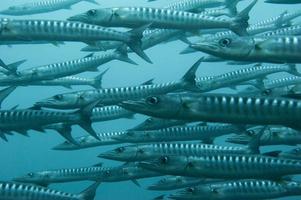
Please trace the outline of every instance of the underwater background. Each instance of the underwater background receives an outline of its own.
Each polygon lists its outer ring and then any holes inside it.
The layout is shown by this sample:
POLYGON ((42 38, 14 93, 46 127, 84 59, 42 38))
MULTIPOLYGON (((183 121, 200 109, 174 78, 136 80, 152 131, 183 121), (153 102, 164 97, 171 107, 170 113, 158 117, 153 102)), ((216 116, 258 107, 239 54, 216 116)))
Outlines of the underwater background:
MULTIPOLYGON (((74 151, 56 151, 50 149, 65 140, 52 130, 42 133, 30 130, 28 138, 20 135, 8 136, 9 142, 0 140, 0 180, 8 180, 32 171, 51 169, 91 166, 102 161, 105 166, 116 166, 121 163, 97 158, 98 154, 107 150, 115 148, 116 146, 105 146, 74 151)), ((100 72, 109 68, 108 72, 103 76, 103 87, 114 87, 138 85, 154 77, 154 83, 161 83, 180 79, 190 66, 201 57, 203 53, 197 52, 192 54, 180 55, 179 52, 188 46, 179 40, 170 43, 158 45, 145 51, 154 63, 150 65, 134 54, 128 55, 140 65, 136 66, 119 61, 112 61, 99 67, 100 72)), ((88 52, 80 52, 81 48, 87 45, 83 43, 68 42, 58 47, 50 44, 4 46, 0 46, 0 57, 6 63, 11 63, 24 59, 28 60, 19 68, 22 69, 47 64, 75 59, 86 56, 88 52)), ((144 188, 159 178, 150 178, 138 180, 142 187, 138 187, 129 181, 124 182, 102 183, 97 190, 96 200, 116 200, 151 199, 163 193, 161 192, 149 191, 144 188)), ((19 87, 4 101, 2 109, 8 109, 16 105, 20 108, 27 108, 32 106, 34 102, 56 94, 71 91, 62 87, 46 86, 30 86, 26 87, 19 87)), ((281 5, 265 4, 260 0, 250 14, 250 24, 282 13, 286 10, 290 12, 301 9, 301 5, 281 5)), ((53 12, 29 16, 11 17, 18 19, 57 19, 63 20, 76 14, 84 12, 97 6, 84 1, 72 6, 72 10, 61 10, 53 12)), ((134 119, 122 119, 111 121, 94 123, 93 127, 98 132, 122 131, 132 127, 143 121, 147 117, 137 114, 134 119)), ((97 0, 100 7, 129 6, 139 6, 162 7, 177 1, 167 0, 158 0, 154 2, 148 2, 144 0, 97 0)), ((217 75, 240 68, 240 66, 233 66, 222 63, 202 63, 197 72, 197 76, 217 75)), ((90 185, 90 181, 60 184, 54 184, 50 187, 68 192, 78 193, 90 185)), ((0 0, 0 11, 12 5, 29 2, 34 0, 0 0)), ((87 134, 79 126, 74 126, 72 133, 74 137, 87 134)), ((94 77, 98 72, 81 73, 81 77, 94 77)), ((73 86, 73 91, 84 89, 92 89, 88 86, 73 86)), ((239 10, 247 5, 250 1, 244 1, 238 4, 239 10)), ((300 199, 300 197, 290 197, 285 199, 300 199)), ((224 144, 222 138, 218 144, 224 144)), ((291 147, 282 146, 287 149, 291 147)), ((223 90, 227 92, 232 90, 223 90)))

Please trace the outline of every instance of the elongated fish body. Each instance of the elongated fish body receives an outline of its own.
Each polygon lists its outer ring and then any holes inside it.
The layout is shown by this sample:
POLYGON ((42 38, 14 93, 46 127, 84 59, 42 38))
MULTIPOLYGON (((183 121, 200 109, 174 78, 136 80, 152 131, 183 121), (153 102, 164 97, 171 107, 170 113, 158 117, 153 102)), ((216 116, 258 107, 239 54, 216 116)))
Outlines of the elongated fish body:
POLYGON ((159 176, 161 175, 153 171, 149 171, 139 167, 135 164, 131 164, 122 166, 114 167, 100 167, 96 166, 94 167, 74 168, 53 170, 49 170, 45 171, 28 173, 27 175, 15 178, 14 181, 20 182, 40 184, 41 185, 48 185, 54 183, 61 183, 79 181, 85 181, 89 180, 92 181, 111 182, 115 182, 131 180, 139 178, 143 178, 159 176))
MULTIPOLYGON (((1 182, 0 185, 0 199, 3 200, 55 200, 93 200, 95 195, 89 194, 85 194, 85 192, 84 192, 80 194, 74 194, 63 192, 56 190, 48 188, 33 185, 29 184, 24 184, 8 182, 1 182)), ((98 182, 96 186, 96 184, 92 185, 93 189, 91 188, 94 193, 98 185, 98 182)))
POLYGON ((301 194, 296 192, 290 192, 292 190, 296 190, 298 184, 294 182, 290 182, 286 183, 268 180, 244 179, 246 180, 237 180, 220 182, 214 183, 204 184, 189 188, 185 190, 178 191, 178 192, 169 196, 170 198, 175 199, 183 199, 181 200, 190 199, 195 199, 228 200, 234 200, 238 199, 251 200, 268 199, 272 199, 287 196, 296 195, 301 194), (293 186, 287 186, 290 184, 295 184, 294 189, 293 186))
POLYGON ((59 46, 64 44, 64 42, 59 42, 43 41, 25 41, 19 40, 21 41, 0 41, 0 45, 7 45, 9 47, 16 45, 25 45, 40 44, 51 44, 55 46, 59 46))
POLYGON ((200 12, 201 15, 216 17, 224 16, 233 17, 234 15, 229 9, 223 8, 216 8, 214 9, 207 9, 204 11, 200 12))
MULTIPOLYGON (((284 128, 286 127, 279 128, 273 127, 268 131, 263 134, 260 139, 260 145, 264 146, 269 145, 296 145, 301 144, 301 136, 300 132, 289 128, 284 128)), ((250 137, 242 135, 240 136, 233 136, 226 139, 227 143, 228 142, 239 144, 246 144, 250 141, 250 137)))
POLYGON ((81 119, 80 115, 73 113, 55 111, 39 110, 19 109, 21 110, 1 110, 0 113, 0 129, 3 130, 20 130, 25 129, 38 128, 44 125, 62 122, 71 123, 78 123, 81 119))
POLYGON ((281 28, 276 30, 263 33, 256 35, 256 37, 266 37, 267 39, 271 37, 286 36, 300 36, 301 34, 301 26, 299 25, 295 25, 293 26, 281 28))
POLYGON ((188 143, 154 143, 152 144, 123 146, 118 148, 101 153, 98 157, 114 160, 120 161, 129 162, 143 161, 153 159, 159 157, 163 155, 186 156, 193 156, 218 155, 225 155, 250 154, 255 153, 250 148, 246 147, 223 146, 206 144, 188 143))
POLYGON ((99 140, 94 137, 90 136, 83 136, 74 138, 78 145, 75 145, 69 142, 70 141, 66 141, 63 143, 59 144, 54 147, 53 146, 53 150, 67 150, 65 151, 73 150, 77 150, 94 147, 109 145, 119 144, 122 142, 113 139, 112 137, 115 136, 124 134, 127 132, 109 132, 107 133, 101 133, 97 134, 97 136, 99 139, 99 140))
POLYGON ((288 159, 284 159, 266 156, 256 155, 209 155, 207 156, 190 157, 176 156, 163 156, 151 161, 144 161, 139 164, 142 167, 146 169, 151 170, 165 174, 174 175, 198 177, 203 177, 223 179, 233 179, 256 178, 274 178, 281 177, 286 175, 301 174, 301 161, 288 159))
POLYGON ((300 129, 301 111, 301 101, 291 99, 275 97, 251 96, 246 95, 214 94, 203 94, 183 93, 181 94, 170 94, 158 96, 151 96, 145 99, 134 101, 126 101, 121 104, 122 107, 132 111, 156 117, 176 119, 198 120, 202 121, 226 123, 243 124, 272 125, 280 125, 287 126, 291 128, 300 129))
POLYGON ((206 16, 189 12, 172 9, 162 8, 134 7, 121 7, 89 10, 88 12, 71 17, 67 20, 78 21, 105 26, 130 27, 138 27, 149 23, 152 28, 179 29, 184 30, 199 29, 224 28, 229 29, 235 32, 240 35, 245 34, 245 30, 248 26, 248 14, 252 7, 255 5, 256 1, 254 1, 235 18, 227 19, 217 18, 209 16, 206 16))
POLYGON ((151 117, 149 118, 148 118, 144 121, 136 126, 128 130, 133 131, 140 131, 155 130, 160 129, 167 128, 175 126, 179 126, 184 125, 188 123, 190 123, 190 121, 184 120, 174 120, 164 119, 151 117))
POLYGON ((98 88, 101 86, 97 84, 96 83, 94 78, 87 78, 75 76, 67 76, 61 78, 50 80, 45 81, 31 82, 30 85, 47 86, 61 86, 69 88, 71 88, 71 86, 82 85, 88 85, 93 87, 98 88))
POLYGON ((22 40, 31 41, 78 41, 85 42, 89 41, 106 40, 114 40, 121 41, 126 43, 130 43, 130 34, 121 32, 111 29, 105 28, 98 26, 81 23, 77 22, 73 22, 54 20, 14 20, 3 18, 0 21, 0 39, 6 41, 22 40))
POLYGON ((281 14, 281 15, 274 17, 269 18, 256 23, 251 26, 263 26, 269 24, 275 24, 278 20, 279 22, 279 18, 283 23, 283 24, 287 24, 288 23, 292 20, 296 18, 301 16, 301 10, 297 10, 297 11, 290 13, 286 13, 286 12, 281 14))
POLYGON ((241 128, 233 125, 229 125, 225 124, 226 125, 218 125, 200 126, 202 125, 196 126, 184 126, 174 127, 156 130, 138 131, 128 131, 126 134, 114 137, 114 139, 119 140, 124 142, 137 143, 171 141, 181 141, 200 140, 210 143, 216 137, 232 133, 241 132, 241 128))
POLYGON ((134 113, 123 108, 118 106, 104 106, 106 107, 101 107, 93 108, 90 119, 94 122, 106 121, 111 120, 123 118, 133 118, 134 113))
POLYGON ((196 186, 200 184, 204 184, 215 180, 213 179, 195 178, 191 177, 175 176, 168 176, 164 178, 163 178, 157 182, 148 187, 147 189, 150 190, 164 191, 173 190, 179 189, 187 187, 191 187, 196 186))
POLYGON ((202 59, 200 59, 189 69, 179 81, 177 81, 159 84, 152 84, 152 80, 147 81, 141 85, 135 86, 123 87, 111 88, 107 88, 95 90, 86 90, 75 92, 60 94, 56 95, 45 100, 40 101, 36 103, 36 106, 54 108, 65 109, 69 109, 82 107, 99 100, 99 105, 115 105, 125 100, 132 99, 139 99, 152 94, 164 94, 172 92, 187 90, 195 91, 197 88, 195 85, 195 73, 202 59))
POLYGON ((240 69, 223 74, 214 77, 205 82, 197 80, 198 87, 203 91, 209 91, 215 89, 236 85, 253 79, 263 78, 268 75, 273 73, 282 72, 286 72, 290 73, 294 75, 300 75, 295 67, 296 66, 284 65, 273 65, 269 66, 255 65, 255 66, 247 68, 240 69))
POLYGON ((244 37, 228 38, 228 37, 217 40, 206 41, 195 44, 189 46, 198 50, 209 54, 215 56, 227 59, 239 61, 263 62, 278 63, 300 63, 301 61, 300 55, 301 45, 301 36, 282 36, 278 37, 272 37, 268 39, 264 38, 256 37, 244 37))
POLYGON ((227 5, 225 0, 182 0, 171 4, 170 4, 167 6, 165 8, 177 10, 190 11, 192 11, 200 9, 210 8, 227 5))
POLYGON ((301 2, 301 0, 292 0, 288 1, 282 0, 265 0, 265 3, 281 4, 300 4, 301 2))
POLYGON ((62 9, 70 9, 71 6, 79 2, 84 1, 91 2, 97 4, 94 0, 44 0, 46 1, 41 1, 29 3, 24 4, 16 6, 11 6, 7 9, 2 11, 0 11, 0 14, 11 15, 15 16, 28 15, 43 13, 54 11, 62 9))
POLYGON ((268 80, 264 82, 264 88, 267 89, 271 89, 284 87, 288 86, 301 84, 301 78, 297 76, 288 76, 290 77, 286 77, 277 79, 268 80))

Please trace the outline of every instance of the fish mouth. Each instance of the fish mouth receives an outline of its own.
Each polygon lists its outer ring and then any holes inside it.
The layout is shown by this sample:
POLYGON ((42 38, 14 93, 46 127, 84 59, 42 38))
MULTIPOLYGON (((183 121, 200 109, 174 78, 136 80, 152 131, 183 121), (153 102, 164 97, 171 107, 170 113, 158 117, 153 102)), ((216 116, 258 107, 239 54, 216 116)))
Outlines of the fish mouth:
POLYGON ((153 170, 157 169, 157 164, 149 162, 139 162, 138 165, 139 167, 149 170, 153 170))
POLYGON ((209 53, 215 52, 219 50, 219 47, 217 45, 209 43, 201 42, 203 43, 198 43, 189 45, 189 47, 190 47, 197 50, 202 52, 209 53))
POLYGON ((129 101, 124 101, 119 104, 120 106, 124 108, 135 112, 139 112, 143 109, 144 110, 143 108, 145 108, 146 104, 144 100, 136 100, 138 101, 131 100, 127 100, 129 101))
POLYGON ((188 54, 197 52, 199 51, 195 48, 190 47, 192 46, 188 46, 187 48, 183 49, 180 53, 181 55, 186 54, 188 54))
POLYGON ((40 101, 39 101, 34 104, 34 107, 46 107, 54 105, 58 104, 57 103, 57 101, 53 99, 48 99, 40 101))
POLYGON ((104 153, 100 153, 97 157, 111 160, 119 160, 115 153, 111 152, 102 152, 104 153))
POLYGON ((79 14, 77 15, 72 16, 68 18, 67 17, 67 21, 74 21, 83 22, 87 22, 88 20, 88 18, 86 14, 79 14))

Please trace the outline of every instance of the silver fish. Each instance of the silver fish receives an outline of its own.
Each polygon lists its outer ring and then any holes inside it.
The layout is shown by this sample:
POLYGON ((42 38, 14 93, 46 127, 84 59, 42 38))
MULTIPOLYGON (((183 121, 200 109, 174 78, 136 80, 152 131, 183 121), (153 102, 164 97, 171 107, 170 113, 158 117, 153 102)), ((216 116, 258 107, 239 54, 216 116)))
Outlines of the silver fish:
POLYGON ((265 3, 281 4, 297 4, 301 3, 301 0, 292 0, 288 1, 284 0, 265 0, 265 3))
POLYGON ((155 28, 178 29, 184 30, 199 29, 222 28, 229 29, 236 33, 240 35, 246 35, 246 29, 248 26, 249 13, 252 8, 256 4, 257 0, 254 0, 251 4, 242 11, 235 17, 230 19, 224 19, 207 16, 202 15, 184 11, 180 11, 172 9, 139 7, 114 8, 98 9, 89 10, 88 12, 81 14, 68 18, 68 20, 73 21, 78 21, 105 26, 130 27, 138 27, 146 24, 150 24, 150 27, 155 28))
POLYGON ((107 88, 96 90, 86 90, 56 95, 45 100, 39 101, 34 105, 43 107, 65 109, 69 109, 81 107, 100 99, 99 104, 104 105, 115 105, 125 100, 132 99, 138 99, 147 96, 151 94, 163 94, 176 91, 183 90, 196 90, 195 81, 195 73, 198 67, 202 60, 200 59, 187 71, 180 81, 178 81, 160 84, 150 84, 153 82, 149 81, 141 85, 137 86, 114 88, 107 88))
POLYGON ((20 5, 15 6, 11 6, 4 10, 0 11, 0 14, 11 15, 15 16, 30 15, 50 12, 62 9, 70 9, 72 5, 73 5, 82 1, 84 1, 92 3, 98 5, 98 3, 94 0, 44 0, 46 1, 41 1, 37 2, 27 3, 20 5))
POLYGON ((56 190, 34 185, 28 184, 24 184, 8 182, 0 182, 0 199, 5 200, 54 200, 52 199, 61 200, 93 200, 95 196, 96 190, 99 184, 100 183, 95 183, 79 194, 74 194, 63 192, 56 190))

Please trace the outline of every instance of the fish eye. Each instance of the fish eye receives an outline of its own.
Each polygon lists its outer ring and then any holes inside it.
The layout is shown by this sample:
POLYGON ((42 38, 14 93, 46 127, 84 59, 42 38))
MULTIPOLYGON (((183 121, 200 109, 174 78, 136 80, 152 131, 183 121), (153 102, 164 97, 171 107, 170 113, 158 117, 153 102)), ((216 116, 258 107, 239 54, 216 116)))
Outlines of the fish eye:
POLYGON ((106 175, 110 175, 110 171, 108 170, 106 170, 105 173, 106 175))
POLYGON ((95 16, 97 12, 97 10, 96 9, 92 9, 90 10, 86 13, 90 16, 95 16))
POLYGON ((186 189, 187 192, 192 193, 196 190, 195 189, 191 187, 190 187, 186 189))
POLYGON ((147 103, 151 105, 154 105, 159 103, 159 99, 156 97, 148 97, 146 100, 147 103))
POLYGON ((248 136, 252 136, 255 135, 255 131, 253 130, 247 130, 246 133, 248 136))
POLYGON ((169 159, 168 158, 167 156, 164 156, 160 158, 160 162, 163 164, 167 164, 169 159))
POLYGON ((125 147, 120 147, 115 150, 117 153, 121 153, 125 151, 125 147))
POLYGON ((225 39, 221 39, 219 42, 219 45, 223 47, 226 47, 230 45, 232 41, 232 40, 228 38, 223 38, 225 39))
POLYGON ((301 149, 300 148, 296 148, 292 150, 294 154, 295 153, 299 153, 301 149))
POLYGON ((148 123, 150 123, 154 120, 152 118, 148 118, 146 121, 148 123))
POLYGON ((35 175, 31 172, 27 174, 29 177, 33 177, 35 175))
POLYGON ((53 98, 56 100, 62 100, 63 99, 63 95, 55 95, 53 98))
POLYGON ((143 154, 144 152, 144 150, 142 149, 138 149, 138 151, 136 151, 140 154, 143 154))
POLYGON ((263 94, 266 95, 270 95, 272 93, 271 89, 267 89, 263 91, 263 94))

